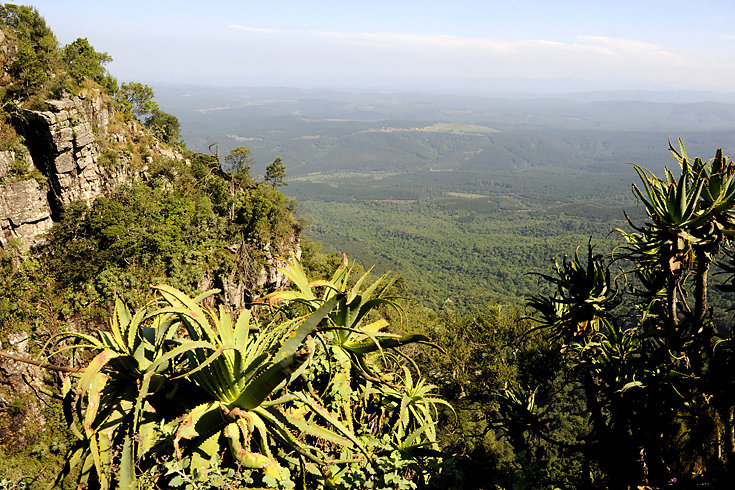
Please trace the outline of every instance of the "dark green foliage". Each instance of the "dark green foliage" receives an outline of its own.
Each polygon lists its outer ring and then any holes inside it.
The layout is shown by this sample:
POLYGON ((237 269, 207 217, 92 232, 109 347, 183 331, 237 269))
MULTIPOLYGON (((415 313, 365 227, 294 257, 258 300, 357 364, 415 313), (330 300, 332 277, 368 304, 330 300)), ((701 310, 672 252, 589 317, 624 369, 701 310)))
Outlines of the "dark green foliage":
POLYGON ((105 83, 105 70, 104 65, 112 61, 112 57, 105 53, 96 52, 86 38, 79 38, 64 47, 61 52, 62 59, 67 66, 68 73, 77 84, 81 83, 83 80, 88 79, 101 84, 105 83))
POLYGON ((154 93, 152 88, 139 82, 132 82, 128 83, 122 83, 120 89, 115 96, 122 111, 130 113, 141 121, 158 109, 158 105, 153 101, 154 93))
POLYGON ((152 88, 139 82, 121 83, 120 88, 115 95, 120 110, 134 116, 160 140, 169 144, 177 142, 180 137, 180 124, 178 118, 171 114, 162 111, 154 100, 154 93, 152 88))
POLYGON ((289 208, 292 202, 275 189, 265 186, 238 192, 235 197, 235 211, 234 224, 243 241, 253 243, 269 243, 279 237, 288 235, 289 229, 294 226, 286 217, 291 215, 289 208))
POLYGON ((176 142, 180 137, 180 126, 178 118, 177 118, 171 114, 158 110, 156 110, 145 120, 144 125, 153 132, 154 135, 160 140, 169 144, 176 142))
POLYGON ((33 305, 41 302, 44 295, 45 281, 40 271, 39 261, 33 260, 27 260, 23 255, 22 244, 12 241, 9 246, 0 250, 0 342, 7 340, 7 334, 19 330, 25 330, 43 316, 33 305))
MULTIPOLYGON (((712 311, 708 278, 717 261, 732 255, 732 210, 735 205, 735 165, 718 150, 713 160, 689 159, 681 142, 679 148, 670 147, 681 171, 678 176, 666 168, 664 179, 641 167, 636 167, 641 186, 634 185, 634 193, 645 206, 647 218, 641 225, 630 219, 630 231, 620 230, 625 242, 616 254, 595 257, 590 250, 586 264, 577 257, 545 278, 557 289, 552 295, 536 295, 529 304, 537 311, 541 329, 557 342, 555 349, 564 356, 571 382, 580 388, 590 425, 587 431, 577 431, 579 457, 587 467, 596 466, 600 472, 597 484, 615 488, 642 486, 662 487, 675 480, 685 486, 706 485, 716 488, 731 480, 735 465, 735 428, 733 421, 732 379, 727 375, 734 363, 731 322, 721 324, 712 311), (617 282, 610 281, 608 270, 615 264, 623 269, 617 282)), ((531 411, 525 416, 530 427, 542 419, 531 411)), ((588 470, 582 475, 589 484, 593 477, 588 470)), ((516 415, 510 421, 524 418, 516 415)))
POLYGON ((51 30, 35 8, 10 4, 0 5, 0 24, 11 29, 13 34, 17 37, 17 54, 9 67, 9 74, 17 81, 10 87, 10 91, 22 96, 27 96, 47 82, 56 67, 59 57, 57 50, 58 41, 51 30))
POLYGON ((151 168, 151 181, 127 187, 120 187, 110 198, 98 198, 89 209, 83 202, 74 203, 66 209, 61 221, 54 226, 43 249, 44 262, 61 288, 97 295, 103 301, 111 300, 114 289, 126 290, 130 294, 142 293, 154 277, 167 278, 169 283, 192 292, 207 273, 231 273, 235 271, 234 256, 224 250, 227 244, 237 244, 240 251, 256 261, 263 256, 266 245, 276 254, 282 242, 297 232, 285 197, 270 186, 258 186, 238 190, 232 195, 225 180, 210 174, 207 169, 212 163, 198 156, 190 165, 173 160, 158 160, 151 168))
MULTIPOLYGON (((117 89, 117 81, 110 75, 105 72, 104 65, 113 59, 108 54, 95 51, 86 38, 80 38, 60 49, 54 35, 36 9, 30 7, 5 4, 0 7, 0 26, 4 28, 6 46, 2 62, 8 66, 7 72, 9 76, 3 79, 4 86, 0 86, 0 116, 5 116, 4 111, 12 112, 17 103, 31 109, 45 110, 45 100, 52 98, 60 98, 67 94, 78 94, 83 84, 101 86, 108 94, 114 94, 117 89)), ((0 133, 0 145, 3 138, 0 133)))
POLYGON ((565 252, 586 241, 592 236, 601 237, 597 245, 600 251, 611 251, 615 245, 614 237, 606 236, 611 226, 624 224, 622 208, 617 221, 587 219, 560 214, 537 195, 527 199, 525 203, 515 199, 493 196, 494 211, 481 213, 457 209, 457 202, 487 203, 487 199, 421 199, 414 202, 364 200, 356 199, 352 202, 331 202, 325 190, 324 202, 311 198, 306 202, 299 200, 299 213, 307 222, 307 234, 323 242, 326 251, 346 251, 370 263, 375 263, 380 270, 399 270, 408 282, 412 293, 429 305, 438 308, 449 298, 460 311, 490 301, 496 302, 519 303, 522 297, 531 295, 538 289, 538 278, 528 274, 535 270, 544 270, 552 257, 562 257, 565 252))
POLYGON ((195 288, 204 273, 204 266, 209 258, 214 259, 213 249, 220 244, 212 231, 221 223, 212 212, 211 203, 203 195, 191 196, 136 184, 131 188, 119 188, 111 198, 98 198, 89 210, 81 201, 67 208, 62 220, 50 233, 46 251, 49 265, 60 286, 71 288, 92 283, 103 298, 110 299, 114 288, 125 284, 115 284, 126 276, 123 270, 138 276, 136 290, 146 287, 150 277, 169 277, 173 283, 190 290, 195 288), (109 279, 117 278, 110 284, 109 279))
POLYGON ((486 488, 491 483, 502 487, 543 488, 551 485, 563 488, 572 488, 581 485, 581 463, 575 450, 575 433, 586 430, 585 407, 577 386, 566 379, 563 370, 563 359, 542 335, 532 331, 533 325, 518 306, 491 304, 471 315, 457 316, 450 305, 446 305, 444 316, 432 319, 409 318, 409 322, 426 325, 426 332, 447 351, 445 356, 428 353, 417 359, 422 370, 428 373, 458 413, 458 424, 450 424, 444 435, 446 444, 462 456, 455 461, 460 480, 450 482, 449 488, 486 488))
POLYGON ((274 187, 278 187, 280 186, 287 185, 284 180, 286 176, 285 165, 280 157, 277 157, 274 161, 267 166, 266 171, 264 178, 264 182, 274 187))
POLYGON ((250 180, 250 173, 251 167, 250 163, 254 161, 250 154, 250 149, 246 147, 235 147, 225 158, 225 164, 227 168, 227 172, 235 182, 241 182, 248 183, 250 180))

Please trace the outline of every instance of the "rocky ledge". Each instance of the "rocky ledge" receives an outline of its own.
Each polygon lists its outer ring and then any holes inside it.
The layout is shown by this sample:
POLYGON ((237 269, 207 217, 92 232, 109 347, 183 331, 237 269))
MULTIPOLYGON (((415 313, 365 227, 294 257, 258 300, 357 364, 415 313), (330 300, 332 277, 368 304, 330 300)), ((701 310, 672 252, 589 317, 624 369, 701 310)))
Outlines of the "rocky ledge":
POLYGON ((29 152, 23 166, 31 170, 20 176, 10 174, 17 156, 14 152, 0 152, 0 178, 3 184, 0 188, 0 245, 6 246, 11 238, 18 238, 25 246, 31 246, 41 241, 41 236, 61 214, 64 208, 72 202, 80 200, 90 203, 99 196, 108 196, 118 185, 131 183, 143 175, 153 156, 182 159, 182 155, 162 146, 151 137, 148 160, 133 164, 132 155, 124 153, 118 154, 116 165, 103 164, 101 156, 103 146, 123 146, 132 139, 144 135, 144 131, 136 121, 128 121, 111 130, 113 111, 110 101, 98 90, 90 90, 78 96, 46 101, 47 110, 41 111, 22 109, 13 114, 13 124, 24 139, 29 152), (29 178, 35 172, 40 179, 29 178))
MULTIPOLYGON (((0 246, 7 247, 14 239, 19 241, 24 247, 28 248, 34 245, 39 241, 42 234, 51 227, 52 221, 46 186, 33 178, 25 180, 13 181, 11 174, 12 169, 16 162, 16 154, 10 151, 0 152, 0 181, 4 182, 0 187, 0 246)), ((32 165, 31 157, 27 155, 22 163, 26 167, 32 165)))

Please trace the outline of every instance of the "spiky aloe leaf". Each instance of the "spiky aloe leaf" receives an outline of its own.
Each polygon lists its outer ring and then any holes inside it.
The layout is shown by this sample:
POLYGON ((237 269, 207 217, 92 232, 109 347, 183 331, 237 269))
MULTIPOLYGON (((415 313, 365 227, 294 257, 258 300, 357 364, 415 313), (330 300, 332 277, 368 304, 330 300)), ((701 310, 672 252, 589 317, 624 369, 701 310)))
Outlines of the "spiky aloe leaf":
POLYGON ((115 306, 111 323, 111 331, 118 346, 123 347, 130 344, 126 341, 128 326, 132 318, 130 311, 118 295, 116 295, 115 302, 115 306))
POLYGON ((307 317, 304 321, 296 330, 292 332, 287 340, 283 344, 276 354, 274 360, 278 362, 294 354, 306 337, 314 332, 319 323, 332 311, 339 300, 343 298, 341 294, 324 302, 317 310, 307 317))
POLYGON ((134 490, 138 488, 133 457, 133 447, 131 439, 127 434, 124 441, 120 459, 119 478, 119 488, 123 490, 134 490))
POLYGON ((225 427, 224 434, 227 438, 233 455, 241 465, 247 468, 258 469, 263 470, 265 474, 274 478, 279 479, 278 465, 274 459, 259 453, 253 452, 247 447, 240 442, 241 426, 236 422, 232 422, 225 427))
POLYGON ((89 388, 90 384, 94 378, 107 363, 111 360, 121 356, 121 354, 110 350, 105 350, 97 355, 88 365, 79 381, 77 386, 81 390, 80 397, 81 397, 86 393, 89 388))
POLYGON ((344 425, 325 408, 306 394, 299 392, 293 394, 325 421, 330 424, 340 433, 348 439, 367 457, 369 457, 368 451, 352 432, 345 428, 344 425))
MULTIPOLYGON (((195 349, 205 349, 216 350, 215 346, 209 342, 205 341, 185 341, 164 355, 157 358, 156 361, 152 362, 148 368, 148 372, 157 372, 162 365, 166 365, 169 361, 185 353, 195 349)), ((190 373, 188 372, 178 377, 186 376, 190 373)))
MULTIPOLYGON (((112 466, 114 453, 113 444, 114 428, 109 428, 109 429, 96 432, 93 436, 97 442, 99 454, 99 458, 102 464, 102 474, 104 474, 104 478, 112 480, 112 466)), ((97 475, 101 478, 103 476, 97 475)))
POLYGON ((152 319, 155 332, 155 349, 161 349, 164 341, 169 340, 174 336, 176 329, 180 326, 180 321, 176 315, 163 313, 159 309, 148 313, 146 320, 152 319))
POLYGON ((79 445, 73 446, 66 455, 64 466, 55 479, 47 488, 47 490, 51 490, 55 488, 60 488, 64 479, 83 461, 87 453, 87 446, 80 444, 79 445))
POLYGON ((234 349, 234 346, 223 346, 213 350, 212 354, 204 358, 203 349, 199 352, 189 350, 185 353, 189 359, 190 363, 196 367, 186 373, 186 377, 191 377, 196 383, 207 390, 218 400, 224 402, 230 402, 237 395, 236 391, 238 382, 232 369, 222 357, 223 353, 229 349, 234 349))
POLYGON ((177 289, 167 285, 160 284, 152 287, 160 291, 165 300, 175 308, 181 308, 178 312, 182 315, 194 321, 194 325, 188 325, 198 327, 199 333, 206 335, 206 339, 212 340, 216 338, 216 334, 211 327, 207 316, 197 302, 181 291, 177 289))
POLYGON ((141 417, 141 411, 144 407, 144 403, 148 395, 151 384, 151 379, 155 376, 160 379, 160 376, 154 372, 149 372, 144 376, 136 398, 134 412, 132 429, 134 434, 138 432, 139 424, 141 417))
POLYGON ((296 438, 293 431, 294 427, 289 427, 284 419, 284 415, 282 411, 271 408, 258 407, 251 412, 256 413, 259 417, 268 423, 269 432, 277 439, 281 440, 284 445, 301 456, 306 458, 312 462, 321 465, 325 463, 326 456, 322 451, 315 447, 308 447, 303 441, 296 438))
POLYGON ((190 440, 200 436, 207 437, 213 433, 221 429, 224 424, 224 420, 218 402, 210 402, 197 406, 184 416, 176 432, 174 440, 174 448, 177 456, 180 460, 183 457, 180 449, 180 441, 185 440, 190 440))
MULTIPOLYGON (((88 439, 89 449, 92 459, 99 481, 101 488, 105 489, 109 487, 109 483, 106 470, 106 466, 103 462, 98 440, 96 434, 92 428, 92 424, 93 418, 85 417, 85 427, 88 439)), ((96 396, 91 388, 89 393, 93 396, 96 396)), ((96 405, 100 404, 97 397, 96 405)), ((95 404, 91 399, 90 404, 95 404)))
POLYGON ((406 452, 411 451, 417 448, 429 445, 433 445, 435 442, 431 436, 437 423, 438 422, 431 422, 419 427, 406 437, 398 441, 398 449, 406 452), (428 432, 427 441, 421 442, 417 442, 421 436, 428 432))
POLYGON ((72 388, 71 377, 66 377, 63 382, 62 389, 62 411, 72 433, 77 439, 81 440, 85 438, 82 433, 83 429, 80 424, 80 416, 75 409, 76 395, 72 388))
POLYGON ((311 357, 309 352, 305 352, 301 353, 297 352, 276 363, 252 379, 245 387, 240 396, 230 405, 247 410, 257 407, 278 387, 290 378, 292 374, 296 371, 311 357))
POLYGON ((198 295, 192 299, 197 303, 200 303, 205 299, 221 292, 221 291, 222 290, 214 288, 216 289, 211 289, 203 292, 198 295))
POLYGON ((94 468, 95 468, 94 461, 93 457, 89 453, 83 460, 79 478, 79 487, 83 488, 86 487, 86 483, 88 482, 94 468))
MULTIPOLYGON (((87 388, 87 405, 84 418, 84 429, 87 437, 92 437, 94 433, 94 429, 93 424, 97 416, 101 400, 101 393, 107 383, 108 378, 105 374, 97 373, 90 381, 87 388)), ((81 403, 81 395, 77 401, 81 403)))
POLYGON ((322 440, 331 442, 338 445, 347 447, 352 445, 352 443, 349 439, 315 423, 306 420, 302 418, 293 417, 288 414, 275 411, 270 412, 283 415, 282 420, 284 422, 294 430, 301 434, 306 434, 322 440))
POLYGON ((266 296, 276 301, 283 299, 298 299, 306 301, 316 300, 316 298, 313 293, 312 288, 307 278, 300 261, 292 254, 288 260, 282 259, 288 264, 284 267, 278 267, 277 269, 288 277, 291 282, 299 289, 299 293, 290 292, 284 296, 279 292, 266 296))
POLYGON ((138 441, 136 453, 136 459, 140 459, 144 456, 159 442, 160 438, 159 432, 157 429, 157 424, 156 415, 152 406, 146 401, 144 406, 144 410, 137 431, 138 437, 138 441))
POLYGON ((244 356, 251 324, 251 311, 248 309, 244 309, 239 314, 235 326, 233 336, 233 343, 236 349, 238 349, 244 356))
POLYGON ((383 305, 388 306, 400 313, 402 313, 401 307, 393 300, 385 298, 377 297, 361 303, 356 313, 353 313, 351 324, 346 326, 353 328, 358 328, 362 320, 369 312, 378 307, 383 305))
POLYGON ((337 288, 334 290, 329 289, 325 291, 324 299, 328 299, 332 295, 334 291, 346 291, 349 274, 352 268, 349 265, 347 254, 343 253, 343 259, 340 265, 334 273, 331 279, 332 284, 337 288))
POLYGON ((213 458, 218 455, 220 448, 219 440, 222 433, 221 431, 216 431, 210 436, 204 439, 195 449, 191 458, 190 468, 193 474, 199 473, 201 478, 205 478, 211 466, 213 458))
POLYGON ((426 343, 432 345, 429 338, 421 334, 414 334, 401 337, 386 337, 384 334, 375 338, 365 338, 358 340, 345 342, 342 346, 347 350, 356 354, 367 354, 381 349, 394 348, 413 343, 426 343))

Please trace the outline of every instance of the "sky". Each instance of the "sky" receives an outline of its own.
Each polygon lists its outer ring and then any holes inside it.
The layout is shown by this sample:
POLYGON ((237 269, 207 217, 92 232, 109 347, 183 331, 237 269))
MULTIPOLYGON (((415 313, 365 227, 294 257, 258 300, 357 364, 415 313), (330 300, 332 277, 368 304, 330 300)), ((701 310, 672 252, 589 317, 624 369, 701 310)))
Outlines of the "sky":
POLYGON ((399 0, 350 1, 148 0, 37 0, 29 4, 37 8, 63 44, 85 36, 97 51, 107 52, 115 59, 107 68, 121 81, 228 86, 316 88, 482 94, 525 92, 549 93, 605 90, 702 90, 735 93, 735 3, 731 0, 666 1, 544 0, 469 1, 399 0))

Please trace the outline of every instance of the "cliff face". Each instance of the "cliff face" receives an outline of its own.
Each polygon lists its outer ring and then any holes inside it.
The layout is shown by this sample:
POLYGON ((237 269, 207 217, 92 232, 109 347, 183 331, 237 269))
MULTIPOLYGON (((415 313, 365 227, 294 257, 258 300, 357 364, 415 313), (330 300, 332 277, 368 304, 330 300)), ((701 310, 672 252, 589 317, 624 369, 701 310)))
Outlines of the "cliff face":
MULTIPOLYGON (((247 252, 241 247, 230 247, 236 250, 238 267, 237 271, 227 276, 205 277, 198 287, 203 290, 216 288, 221 290, 219 300, 229 311, 240 311, 258 301, 262 293, 267 293, 284 290, 289 284, 289 278, 277 268, 288 266, 287 262, 272 253, 269 243, 265 248, 265 266, 260 265, 259 261, 247 256, 247 252)), ((280 250, 286 251, 285 256, 291 253, 300 260, 302 253, 297 235, 281 237, 280 250)))
MULTIPOLYGON (((29 154, 21 155, 8 151, 0 153, 0 202, 0 246, 6 247, 15 238, 27 248, 40 244, 44 234, 70 203, 81 200, 90 204, 99 196, 109 196, 120 184, 130 184, 146 175, 149 165, 156 157, 183 160, 183 156, 162 145, 142 128, 138 122, 116 116, 109 98, 97 89, 87 89, 78 96, 46 101, 47 111, 20 109, 13 117, 13 125, 23 138, 29 154), (26 169, 18 177, 17 167, 26 169)), ((253 302, 259 294, 284 288, 289 280, 276 267, 284 265, 270 252, 270 245, 264 248, 265 267, 237 246, 232 251, 236 257, 237 271, 227 277, 203 277, 200 286, 203 290, 214 287, 223 291, 218 300, 232 310, 240 310, 253 302)), ((301 256, 297 234, 280 237, 277 249, 301 256)))
MULTIPOLYGON (((51 227, 52 221, 46 186, 33 179, 28 179, 0 185, 0 245, 5 248, 12 239, 18 239, 26 248, 35 244, 40 236, 51 227)), ((0 152, 0 179, 6 180, 16 162, 16 154, 10 151, 0 152)), ((34 164, 27 154, 21 161, 27 167, 34 164)))
POLYGON ((141 176, 154 156, 182 159, 181 155, 160 145, 153 139, 147 147, 147 156, 136 163, 132 152, 113 150, 145 135, 136 121, 128 121, 111 128, 113 112, 110 103, 99 90, 89 90, 78 96, 46 101, 48 110, 38 111, 23 109, 13 115, 13 124, 24 140, 30 155, 20 156, 12 152, 0 152, 0 179, 7 182, 0 186, 0 245, 6 246, 12 238, 19 239, 27 248, 42 241, 42 235, 60 215, 64 208, 73 201, 82 200, 89 204, 98 196, 108 196, 120 184, 130 184, 141 176), (23 159, 23 166, 42 178, 12 177, 11 170, 19 158, 23 159), (106 147, 115 154, 114 162, 102 155, 101 147, 106 147))
MULTIPOLYGON (((33 358, 48 337, 62 330, 88 333, 109 324, 101 312, 112 291, 130 286, 131 295, 144 295, 134 288, 147 286, 182 264, 174 261, 161 276, 157 264, 144 272, 152 274, 141 278, 135 275, 143 266, 126 275, 119 272, 125 265, 94 269, 95 281, 77 278, 74 272, 89 255, 74 255, 71 235, 64 235, 54 253, 39 247, 45 235, 71 203, 82 200, 90 206, 97 197, 110 196, 117 187, 150 177, 157 190, 177 189, 177 170, 182 170, 182 180, 189 185, 183 193, 201 193, 203 208, 219 188, 198 189, 207 182, 193 177, 202 164, 200 156, 192 157, 192 163, 160 142, 128 114, 121 114, 99 81, 85 79, 70 90, 76 94, 57 100, 42 100, 68 86, 59 84, 52 90, 54 82, 70 83, 69 73, 47 63, 49 77, 34 90, 12 66, 19 53, 19 32, 0 29, 0 224, 0 248, 11 248, 12 254, 0 253, 8 278, 0 290, 0 352, 0 410, 0 452, 21 453, 35 441, 49 441, 57 424, 46 424, 47 413, 38 398, 46 371, 19 359, 33 358), (47 261, 40 278, 23 270, 17 274, 23 287, 17 287, 11 276, 18 268, 17 244, 31 252, 27 255, 47 261), (68 286, 46 274, 47 269, 67 273, 74 285, 80 284, 82 300, 66 296, 68 286), (51 261, 58 256, 64 261, 51 261)), ((300 229, 289 212, 273 214, 285 221, 275 221, 271 234, 245 245, 246 236, 222 233, 213 247, 194 250, 198 258, 217 255, 185 278, 186 287, 206 289, 219 288, 223 293, 208 298, 212 305, 219 304, 232 311, 250 307, 257 296, 286 287, 289 279, 275 268, 284 265, 270 250, 271 244, 283 255, 300 255, 298 236, 300 229), (243 243, 230 246, 220 254, 219 247, 235 240, 243 243)), ((227 193, 226 174, 219 168, 205 169, 213 179, 227 193)), ((203 214, 192 213, 191 222, 180 226, 211 226, 197 222, 203 214)), ((128 239, 129 229, 125 228, 111 240, 128 239)), ((153 245, 149 251, 154 260, 164 253, 153 245)), ((86 241, 87 250, 97 250, 93 239, 86 241)), ((253 212, 254 220, 272 221, 253 212)), ((222 223, 220 214, 207 223, 222 223)), ((262 192, 253 193, 270 203, 262 192)), ((204 230, 220 230, 216 224, 204 230)), ((184 260, 187 254, 179 254, 176 260, 184 260)), ((188 241, 180 247, 197 246, 188 241)), ((127 207, 119 214, 130 215, 127 207)), ((133 270, 138 264, 125 263, 133 270)), ((158 221, 160 214, 150 213, 158 221)))
POLYGON ((102 101, 100 96, 82 99, 78 98, 51 101, 47 101, 50 111, 37 111, 23 110, 19 116, 15 118, 29 150, 34 164, 49 181, 49 204, 55 216, 67 205, 76 200, 84 200, 88 202, 107 192, 113 183, 97 165, 99 157, 99 147, 96 141, 95 132, 104 137, 109 123, 109 111, 102 101))

